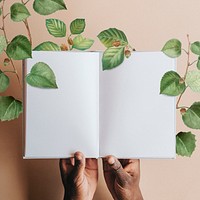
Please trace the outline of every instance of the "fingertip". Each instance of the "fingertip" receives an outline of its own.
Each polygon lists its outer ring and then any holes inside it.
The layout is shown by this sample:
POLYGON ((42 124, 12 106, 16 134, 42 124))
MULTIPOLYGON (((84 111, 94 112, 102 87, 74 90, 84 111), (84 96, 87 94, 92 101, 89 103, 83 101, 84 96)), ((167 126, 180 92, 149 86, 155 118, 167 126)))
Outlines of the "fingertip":
POLYGON ((85 155, 81 152, 77 151, 74 155, 75 160, 79 161, 83 160, 84 156, 85 155))
POLYGON ((107 158, 106 159, 108 164, 110 165, 114 165, 115 161, 116 160, 114 156, 107 156, 107 158))

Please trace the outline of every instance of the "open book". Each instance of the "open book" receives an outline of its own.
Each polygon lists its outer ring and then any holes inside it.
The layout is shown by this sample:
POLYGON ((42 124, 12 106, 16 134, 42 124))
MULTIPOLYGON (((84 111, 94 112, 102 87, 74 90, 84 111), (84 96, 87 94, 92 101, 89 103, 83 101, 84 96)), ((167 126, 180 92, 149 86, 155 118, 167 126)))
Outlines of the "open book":
POLYGON ((176 66, 176 60, 167 57, 161 52, 135 52, 118 67, 112 70, 102 71, 101 62, 102 52, 33 52, 33 59, 27 59, 24 63, 24 76, 28 73, 34 64, 41 61, 47 63, 53 70, 56 76, 58 89, 42 89, 36 88, 26 85, 24 96, 24 139, 24 158, 62 158, 69 157, 76 151, 82 151, 88 157, 102 157, 111 154, 121 158, 175 158, 175 98, 159 94, 160 85, 160 81, 164 73, 170 70, 174 70, 176 66))

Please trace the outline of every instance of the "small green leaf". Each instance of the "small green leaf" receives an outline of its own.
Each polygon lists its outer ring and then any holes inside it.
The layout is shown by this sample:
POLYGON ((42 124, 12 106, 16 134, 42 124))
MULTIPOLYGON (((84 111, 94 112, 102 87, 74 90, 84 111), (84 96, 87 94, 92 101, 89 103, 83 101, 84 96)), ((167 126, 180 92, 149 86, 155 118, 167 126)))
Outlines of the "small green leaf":
POLYGON ((190 132, 179 132, 176 136, 176 153, 181 156, 185 156, 190 157, 194 151, 196 146, 196 142, 195 135, 190 132))
POLYGON ((200 57, 198 57, 197 66, 196 64, 197 68, 198 69, 200 70, 200 57))
POLYGON ((2 8, 0 8, 0 17, 2 14, 2 8))
POLYGON ((173 71, 169 71, 165 73, 161 80, 160 87, 160 94, 163 94, 171 96, 176 96, 180 94, 184 91, 186 87, 184 82, 182 83, 180 82, 181 78, 178 73, 177 73, 173 71))
POLYGON ((181 47, 182 45, 180 41, 176 39, 172 39, 167 42, 166 43, 163 48, 162 51, 164 53, 168 56, 172 58, 175 58, 180 56, 181 54, 181 47))
POLYGON ((11 6, 10 10, 11 14, 11 19, 16 22, 20 22, 25 20, 26 19, 30 16, 30 14, 28 10, 24 4, 20 3, 15 3, 11 6))
POLYGON ((5 36, 1 35, 0 36, 0 54, 3 52, 7 45, 5 36))
POLYGON ((32 54, 31 45, 29 41, 26 37, 22 35, 19 35, 15 37, 10 43, 7 47, 6 52, 8 56, 9 57, 15 60, 22 60, 27 58, 31 58, 32 56, 32 54))
POLYGON ((8 96, 0 96, 0 120, 3 121, 8 121, 18 118, 23 109, 22 104, 23 103, 18 100, 17 101, 14 97, 8 96))
POLYGON ((26 82, 30 85, 34 87, 45 88, 58 88, 56 83, 56 79, 54 73, 50 67, 45 63, 41 62, 38 62, 32 67, 31 71, 26 77, 26 82))
POLYGON ((80 34, 84 31, 85 27, 85 19, 75 19, 75 20, 71 22, 70 27, 71 34, 80 34))
POLYGON ((111 47, 109 48, 104 52, 102 60, 103 70, 107 70, 112 69, 120 65, 124 60, 124 48, 126 47, 121 47, 121 46, 119 47, 111 47))
POLYGON ((65 10, 67 9, 65 4, 63 0, 34 0, 33 7, 36 12, 41 15, 48 15, 53 13, 59 10, 65 10))
POLYGON ((191 44, 191 51, 195 54, 200 55, 200 42, 198 41, 197 41, 191 44))
POLYGON ((52 42, 48 41, 46 42, 44 42, 40 44, 36 47, 35 46, 34 51, 61 51, 61 48, 56 44, 52 42))
POLYGON ((126 46, 128 43, 128 41, 126 36, 123 31, 119 30, 115 28, 110 28, 108 29, 103 31, 97 36, 102 43, 108 48, 113 46, 113 43, 119 41, 121 46, 126 46))
POLYGON ((189 71, 187 74, 186 79, 186 83, 190 88, 192 91, 196 92, 200 92, 200 71, 192 70, 194 71, 189 71))
POLYGON ((9 85, 9 81, 10 83, 8 76, 6 75, 0 70, 0 92, 4 92, 8 87, 9 85))
POLYGON ((64 22, 60 20, 56 19, 46 19, 46 26, 49 33, 55 37, 65 37, 66 35, 66 26, 64 22))
POLYGON ((189 128, 196 129, 200 129, 200 102, 195 102, 182 116, 183 121, 187 127, 188 126, 189 128))
POLYGON ((73 44, 72 48, 80 50, 84 50, 88 49, 93 45, 94 41, 95 40, 85 38, 80 35, 76 36, 73 40, 73 44))

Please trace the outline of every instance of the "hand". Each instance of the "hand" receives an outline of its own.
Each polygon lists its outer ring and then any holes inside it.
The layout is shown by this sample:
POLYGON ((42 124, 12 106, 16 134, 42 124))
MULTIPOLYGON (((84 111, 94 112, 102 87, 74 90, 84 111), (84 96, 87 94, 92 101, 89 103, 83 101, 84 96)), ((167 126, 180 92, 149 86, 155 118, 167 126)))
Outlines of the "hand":
POLYGON ((113 156, 107 156, 107 157, 103 159, 103 162, 104 176, 107 186, 112 195, 115 200, 143 200, 143 198, 139 187, 140 175, 140 161, 137 159, 133 160, 133 159, 124 159, 119 160, 113 156))
POLYGON ((61 159, 60 162, 60 168, 61 176, 65 191, 64 200, 92 200, 93 197, 97 186, 98 176, 98 170, 97 159, 85 159, 84 155, 80 152, 77 152, 74 154, 74 158, 66 159, 61 159))

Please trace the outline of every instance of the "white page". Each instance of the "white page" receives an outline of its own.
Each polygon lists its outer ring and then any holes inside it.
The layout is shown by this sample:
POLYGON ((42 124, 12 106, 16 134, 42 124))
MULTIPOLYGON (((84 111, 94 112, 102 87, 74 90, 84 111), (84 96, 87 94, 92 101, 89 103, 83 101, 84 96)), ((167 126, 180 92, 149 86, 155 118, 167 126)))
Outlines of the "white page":
POLYGON ((69 157, 76 151, 81 151, 88 157, 99 157, 99 138, 98 134, 99 130, 99 96, 98 92, 99 84, 99 53, 95 52, 33 52, 33 59, 28 59, 26 63, 27 71, 28 73, 31 67, 36 63, 41 61, 47 63, 54 71, 59 89, 41 89, 32 87, 27 84, 27 91, 26 95, 27 101, 25 122, 26 126, 25 131, 25 158, 56 158, 69 157))
POLYGON ((100 72, 100 156, 105 156, 111 154, 116 156, 119 158, 175 158, 175 98, 159 94, 161 77, 169 70, 174 70, 176 64, 175 60, 167 57, 161 52, 134 52, 130 58, 125 60, 122 65, 114 69, 100 72))

